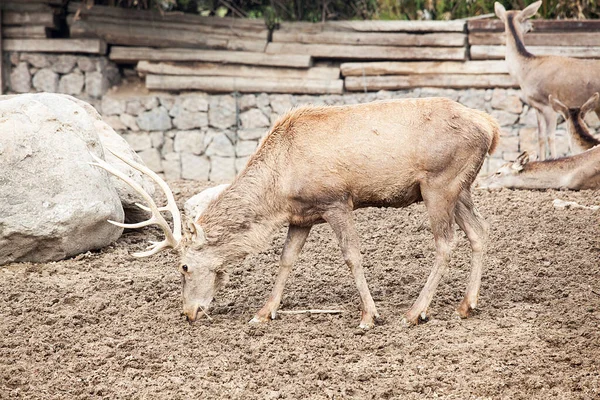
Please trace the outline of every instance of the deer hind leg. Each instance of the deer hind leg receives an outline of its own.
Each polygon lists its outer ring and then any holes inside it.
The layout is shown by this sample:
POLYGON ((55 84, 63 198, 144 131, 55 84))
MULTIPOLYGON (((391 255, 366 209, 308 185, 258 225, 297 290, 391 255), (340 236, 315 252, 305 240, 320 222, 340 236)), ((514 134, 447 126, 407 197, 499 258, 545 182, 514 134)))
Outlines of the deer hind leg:
POLYGON ((404 325, 415 325, 427 319, 427 310, 437 287, 445 271, 448 267, 454 233, 454 212, 458 195, 446 189, 424 190, 422 187, 422 195, 430 217, 431 227, 434 237, 436 249, 436 256, 434 265, 427 280, 416 301, 407 313, 402 321, 404 325))
POLYGON ((457 310, 458 314, 463 318, 468 317, 471 310, 476 309, 480 287, 484 255, 489 227, 475 208, 469 190, 463 190, 456 207, 456 220, 459 226, 465 233, 470 243, 472 251, 471 266, 471 270, 465 296, 457 310))
POLYGON ((371 329, 374 325, 374 320, 379 317, 367 284, 362 265, 362 257, 360 251, 359 238, 355 228, 351 209, 342 208, 338 208, 325 212, 323 217, 331 226, 336 235, 345 261, 352 273, 360 295, 362 311, 362 315, 359 328, 364 329, 371 329))
POLYGON ((297 259, 302 249, 309 234, 311 227, 301 227, 290 225, 285 243, 282 252, 280 260, 280 267, 276 281, 270 296, 264 306, 258 312, 250 322, 257 323, 266 322, 276 317, 277 310, 280 304, 285 283, 291 271, 293 265, 297 259))

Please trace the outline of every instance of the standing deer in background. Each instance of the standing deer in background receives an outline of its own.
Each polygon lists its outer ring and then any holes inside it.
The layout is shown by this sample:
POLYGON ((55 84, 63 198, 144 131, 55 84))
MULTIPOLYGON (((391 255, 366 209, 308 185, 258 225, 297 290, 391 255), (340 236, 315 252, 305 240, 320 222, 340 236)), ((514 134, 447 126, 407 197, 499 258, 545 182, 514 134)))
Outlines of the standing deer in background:
POLYGON ((570 108, 568 107, 558 99, 555 98, 551 95, 549 95, 549 100, 554 110, 563 116, 567 125, 567 129, 569 133, 569 140, 574 142, 580 150, 584 151, 600 144, 600 141, 592 136, 584 120, 587 113, 598 108, 598 101, 600 96, 598 92, 597 92, 579 108, 570 108))
MULTIPOLYGON (((286 280, 314 224, 328 222, 336 235, 346 263, 353 274, 360 296, 362 309, 361 328, 371 329, 378 314, 364 275, 358 235, 353 222, 353 210, 364 207, 404 207, 422 200, 427 208, 436 245, 436 257, 433 269, 417 300, 405 316, 404 323, 416 324, 423 319, 441 277, 448 265, 455 221, 466 234, 472 249, 471 273, 465 296, 457 310, 464 318, 476 307, 480 285, 483 255, 487 234, 487 225, 475 209, 471 197, 470 188, 487 154, 492 152, 498 140, 499 126, 495 120, 483 112, 467 108, 446 98, 396 100, 344 106, 307 106, 294 109, 277 121, 247 165, 230 186, 222 192, 191 225, 191 239, 179 243, 180 231, 171 233, 160 214, 160 209, 145 195, 154 217, 145 223, 121 226, 132 228, 144 226, 157 221, 166 232, 167 238, 139 256, 151 255, 167 247, 178 247, 182 254, 179 268, 183 283, 183 311, 190 323, 196 320, 199 311, 206 312, 216 292, 226 280, 227 267, 268 246, 273 235, 286 223, 290 226, 281 256, 279 273, 270 297, 251 322, 265 322, 276 317, 286 280)), ((98 165, 116 174, 112 167, 98 160, 98 165)), ((157 180, 157 176, 141 166, 136 166, 157 180)), ((179 212, 170 205, 169 210, 175 215, 179 212)), ((160 187, 168 191, 163 181, 160 187)))
MULTIPOLYGON (((510 75, 514 77, 519 84, 526 102, 535 109, 538 123, 538 134, 539 156, 542 161, 546 156, 546 139, 549 147, 551 157, 555 159, 557 155, 555 139, 555 133, 557 117, 548 99, 550 95, 560 99, 569 107, 580 107, 594 93, 600 91, 600 74, 593 71, 600 71, 600 61, 576 59, 558 56, 536 56, 528 52, 524 45, 523 34, 531 28, 531 22, 527 20, 536 14, 543 1, 537 1, 521 11, 508 11, 499 3, 495 2, 495 14, 505 23, 506 41, 506 61, 510 75)), ((600 109, 596 108, 596 113, 600 116, 600 109)))
POLYGON ((595 93, 581 108, 568 108, 561 102, 550 95, 549 101, 553 104, 554 109, 565 117, 569 134, 580 148, 589 149, 577 155, 558 159, 535 162, 529 162, 529 156, 527 152, 523 152, 514 162, 505 164, 494 174, 478 183, 477 187, 481 189, 513 188, 518 189, 570 189, 574 190, 591 189, 600 189, 600 142, 593 137, 583 119, 587 111, 597 106, 599 94, 595 93))

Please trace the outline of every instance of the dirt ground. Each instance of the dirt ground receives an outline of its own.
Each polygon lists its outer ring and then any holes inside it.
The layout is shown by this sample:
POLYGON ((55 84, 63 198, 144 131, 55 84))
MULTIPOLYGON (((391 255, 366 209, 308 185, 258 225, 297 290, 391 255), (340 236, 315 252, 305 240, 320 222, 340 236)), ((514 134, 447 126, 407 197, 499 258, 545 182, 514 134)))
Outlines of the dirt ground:
MULTIPOLYGON (((323 399, 436 398, 459 399, 583 399, 600 398, 600 213, 582 209, 558 210, 551 205, 554 197, 586 204, 600 204, 600 191, 568 192, 533 192, 504 190, 496 193, 474 192, 475 202, 492 227, 478 313, 468 320, 459 320, 454 313, 466 286, 470 252, 464 235, 460 232, 449 271, 443 279, 430 308, 430 322, 408 329, 401 327, 402 316, 416 298, 433 264, 433 242, 423 204, 403 209, 369 209, 356 212, 368 281, 383 321, 367 334, 357 329, 360 317, 358 293, 328 226, 318 226, 312 232, 285 290, 282 309, 343 308, 342 315, 284 315, 266 325, 254 326, 247 323, 265 301, 274 282, 285 231, 278 233, 270 250, 231 266, 231 279, 212 307, 212 322, 204 320, 190 326, 181 314, 180 279, 175 269, 176 256, 168 252, 137 261, 128 254, 143 247, 147 239, 160 235, 156 229, 127 233, 115 244, 101 251, 84 254, 68 260, 43 264, 12 264, 0 268, 0 398, 75 399, 159 399, 323 399)), ((180 202, 205 185, 179 182, 172 185, 180 202)))

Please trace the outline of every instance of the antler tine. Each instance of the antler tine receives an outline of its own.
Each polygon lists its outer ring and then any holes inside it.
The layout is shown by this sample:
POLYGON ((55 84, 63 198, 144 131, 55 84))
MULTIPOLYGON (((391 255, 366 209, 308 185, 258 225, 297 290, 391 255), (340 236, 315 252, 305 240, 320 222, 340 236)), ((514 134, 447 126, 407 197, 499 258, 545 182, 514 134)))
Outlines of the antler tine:
MULTIPOLYGON (((108 222, 124 228, 138 228, 154 224, 159 225, 164 232, 166 237, 165 240, 151 245, 152 250, 133 254, 136 257, 143 257, 155 254, 167 247, 176 247, 179 243, 181 239, 181 224, 177 225, 180 220, 179 210, 175 207, 174 212, 171 208, 167 209, 173 214, 173 221, 175 225, 175 232, 172 231, 169 225, 160 212, 160 209, 156 204, 150 195, 136 182, 128 176, 105 161, 92 154, 95 163, 89 163, 104 169, 110 173, 116 176, 128 184, 143 197, 146 202, 150 207, 144 207, 152 212, 152 217, 148 220, 134 224, 126 224, 110 220, 108 222)), ((124 157, 110 151, 121 160, 126 161, 124 157)), ((136 167, 128 162, 126 163, 134 168, 136 167)), ((164 183, 157 175, 156 177, 164 183)), ((135 168, 143 172, 139 168, 135 168)))
MULTIPOLYGON (((115 156, 133 168, 147 175, 154 180, 164 193, 167 199, 167 205, 156 209, 159 211, 169 211, 173 218, 173 230, 172 234, 178 243, 182 236, 181 229, 182 231, 181 215, 178 208, 173 194, 167 183, 156 174, 156 173, 145 166, 137 163, 121 154, 114 151, 109 148, 108 150, 115 156)), ((155 202, 147 204, 151 205, 155 202)))

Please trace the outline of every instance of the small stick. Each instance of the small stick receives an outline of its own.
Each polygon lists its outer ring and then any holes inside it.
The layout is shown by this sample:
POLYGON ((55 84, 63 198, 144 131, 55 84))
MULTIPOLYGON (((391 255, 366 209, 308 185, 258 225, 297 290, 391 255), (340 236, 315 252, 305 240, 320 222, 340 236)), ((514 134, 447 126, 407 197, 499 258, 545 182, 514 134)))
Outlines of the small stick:
POLYGON ((308 309, 306 310, 286 310, 278 311, 279 314, 297 315, 298 314, 339 314, 343 312, 343 310, 326 310, 312 309, 308 309))

